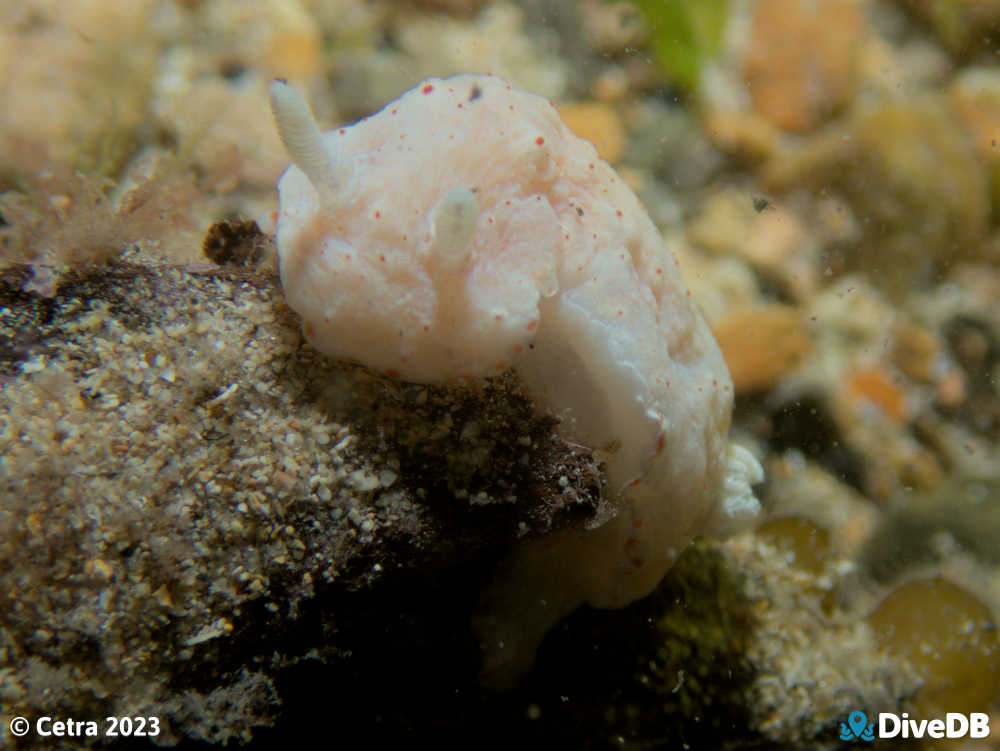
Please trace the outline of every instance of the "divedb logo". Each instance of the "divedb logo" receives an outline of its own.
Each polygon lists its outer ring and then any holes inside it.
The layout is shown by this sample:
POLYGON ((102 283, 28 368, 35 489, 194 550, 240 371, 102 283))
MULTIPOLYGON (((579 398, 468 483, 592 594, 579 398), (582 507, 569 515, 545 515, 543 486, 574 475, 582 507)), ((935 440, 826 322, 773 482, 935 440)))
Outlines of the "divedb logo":
POLYGON ((844 741, 858 740, 871 741, 877 738, 965 738, 982 739, 990 736, 989 715, 985 713, 946 713, 944 718, 914 720, 907 714, 879 713, 877 723, 869 722, 865 713, 859 710, 855 710, 850 713, 846 722, 840 722, 840 739, 844 741))
POLYGON ((870 741, 874 739, 874 723, 869 724, 865 713, 859 710, 855 710, 850 713, 847 723, 840 723, 840 740, 847 741, 855 739, 870 741))

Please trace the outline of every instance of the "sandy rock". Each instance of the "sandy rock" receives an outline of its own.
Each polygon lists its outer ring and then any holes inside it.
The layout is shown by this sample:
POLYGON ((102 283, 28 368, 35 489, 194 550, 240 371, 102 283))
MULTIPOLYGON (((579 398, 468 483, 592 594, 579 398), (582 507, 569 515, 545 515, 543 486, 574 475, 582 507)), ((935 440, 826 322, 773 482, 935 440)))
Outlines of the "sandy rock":
POLYGON ((794 185, 810 187, 816 195, 840 195, 846 199, 862 232, 859 245, 841 249, 840 269, 861 269, 871 272, 873 281, 894 295, 931 281, 940 269, 960 258, 976 257, 987 229, 989 204, 986 173, 966 134, 943 97, 929 96, 859 107, 849 117, 795 147, 780 152, 763 170, 764 182, 778 192, 794 185))
POLYGON ((42 2, 5 4, 0 13, 0 89, 6 101, 17 105, 0 108, 0 180, 11 178, 7 170, 38 171, 52 163, 111 175, 128 157, 137 142, 137 129, 142 121, 160 42, 148 32, 153 0, 91 0, 77 3, 42 2))
POLYGON ((772 387, 804 359, 810 349, 810 341, 801 312, 792 306, 772 305, 765 307, 733 311, 712 322, 712 327, 732 376, 736 393, 743 394, 772 387))
POLYGON ((220 76, 202 76, 191 70, 181 73, 186 66, 180 64, 162 76, 154 107, 161 125, 173 135, 192 160, 205 174, 203 181, 207 187, 221 193, 248 186, 260 188, 268 187, 276 181, 285 167, 282 145, 271 122, 266 93, 268 79, 256 74, 246 75, 237 81, 228 81, 220 76))
POLYGON ((558 111, 561 118, 571 131, 594 144, 600 157, 612 165, 618 164, 624 154, 627 138, 624 126, 614 108, 606 104, 595 102, 578 102, 559 105, 558 111))
POLYGON ((800 132, 811 130, 831 113, 850 101, 855 87, 855 51, 864 32, 864 4, 855 0, 761 0, 755 7, 750 35, 743 63, 744 73, 755 111, 783 130, 800 132))
POLYGON ((815 224, 810 229, 797 213, 747 189, 727 188, 711 194, 703 203, 700 213, 687 223, 687 236, 692 243, 716 255, 733 255, 744 259, 754 268, 776 282, 795 300, 807 300, 819 285, 817 262, 820 237, 815 224))
MULTIPOLYGON (((991 198, 995 212, 1000 206, 1000 76, 994 68, 969 68, 955 79, 949 91, 949 101, 968 131, 979 158, 988 166, 992 180, 991 198)), ((999 254, 994 250, 991 255, 996 258, 999 254)))
MULTIPOLYGON (((441 633, 462 633, 491 565, 511 543, 598 512, 600 472, 589 453, 553 438, 551 420, 536 417, 515 383, 497 379, 474 388, 402 387, 354 366, 334 365, 302 345, 297 322, 281 300, 276 278, 233 267, 198 273, 118 264, 77 271, 61 279, 55 299, 23 291, 30 269, 11 266, 0 276, 0 488, 0 588, 13 595, 4 611, 0 698, 8 709, 34 716, 57 705, 74 716, 159 715, 169 744, 184 736, 213 741, 249 737, 251 725, 266 724, 274 713, 276 672, 316 648, 338 650, 337 639, 285 641, 285 634, 324 628, 316 615, 347 627, 338 612, 354 609, 350 594, 410 576, 413 593, 426 586, 422 609, 450 566, 467 583, 433 614, 455 621, 441 633)), ((355 636, 378 631, 360 623, 355 636)), ((401 602, 389 596, 394 619, 401 602)), ((474 649, 460 659, 478 659, 474 649)))
POLYGON ((1000 4, 995 0, 916 0, 906 3, 906 7, 914 12, 928 24, 937 37, 952 54, 961 57, 969 56, 984 48, 988 48, 1000 25, 1000 4))

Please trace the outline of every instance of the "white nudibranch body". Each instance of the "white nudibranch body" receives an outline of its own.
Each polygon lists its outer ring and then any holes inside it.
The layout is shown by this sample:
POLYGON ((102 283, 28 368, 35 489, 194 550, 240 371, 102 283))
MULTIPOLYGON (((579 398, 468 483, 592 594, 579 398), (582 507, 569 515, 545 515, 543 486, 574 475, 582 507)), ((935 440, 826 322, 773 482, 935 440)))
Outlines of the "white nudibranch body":
POLYGON ((717 345, 680 279, 674 257, 633 193, 587 142, 569 132, 548 100, 513 88, 497 77, 463 75, 426 81, 357 124, 320 134, 303 99, 285 82, 272 83, 271 96, 278 128, 294 163, 279 180, 278 250, 282 283, 289 305, 303 317, 306 337, 327 356, 354 359, 394 377, 425 383, 492 375, 513 367, 541 408, 558 415, 565 438, 604 452, 609 492, 617 504, 618 515, 596 529, 572 529, 522 547, 511 555, 488 594, 488 614, 480 621, 488 673, 501 682, 529 666, 539 641, 552 625, 584 602, 603 609, 623 606, 650 592, 693 536, 751 520, 760 508, 749 487, 761 478, 760 466, 748 451, 727 444, 733 394, 731 380, 717 345))

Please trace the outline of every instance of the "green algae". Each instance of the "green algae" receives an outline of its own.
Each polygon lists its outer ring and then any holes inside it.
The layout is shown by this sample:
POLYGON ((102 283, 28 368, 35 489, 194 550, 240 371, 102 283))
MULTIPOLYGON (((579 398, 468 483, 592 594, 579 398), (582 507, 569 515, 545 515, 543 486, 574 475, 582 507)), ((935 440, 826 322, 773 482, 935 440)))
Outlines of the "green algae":
POLYGON ((671 82, 689 94, 698 94, 702 69, 717 56, 721 48, 725 26, 729 15, 729 0, 705 0, 696 3, 683 0, 637 0, 637 4, 651 32, 650 45, 658 64, 671 82))

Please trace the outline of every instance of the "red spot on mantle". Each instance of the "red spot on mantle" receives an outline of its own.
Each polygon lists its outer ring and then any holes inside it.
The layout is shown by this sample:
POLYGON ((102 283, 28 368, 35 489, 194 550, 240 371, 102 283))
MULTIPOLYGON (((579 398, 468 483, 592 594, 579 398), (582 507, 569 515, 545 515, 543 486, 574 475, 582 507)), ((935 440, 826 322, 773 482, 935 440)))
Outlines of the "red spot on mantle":
POLYGON ((630 552, 633 547, 639 544, 639 540, 634 537, 630 537, 626 542, 626 553, 628 556, 630 561, 635 568, 641 568, 645 562, 644 558, 634 555, 630 552))
POLYGON ((540 136, 536 138, 535 143, 540 146, 544 144, 544 138, 540 136))
POLYGON ((401 375, 399 371, 394 369, 387 369, 385 374, 392 378, 400 378, 401 375))
POLYGON ((428 94, 432 92, 434 88, 431 84, 427 84, 421 90, 423 94, 428 94))
POLYGON ((526 330, 530 332, 534 331, 537 327, 538 322, 537 320, 533 320, 526 325, 526 330))
POLYGON ((378 210, 376 210, 374 214, 374 216, 376 219, 380 219, 381 215, 380 211, 378 210))

